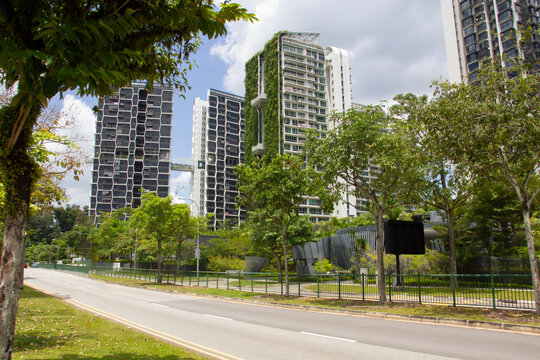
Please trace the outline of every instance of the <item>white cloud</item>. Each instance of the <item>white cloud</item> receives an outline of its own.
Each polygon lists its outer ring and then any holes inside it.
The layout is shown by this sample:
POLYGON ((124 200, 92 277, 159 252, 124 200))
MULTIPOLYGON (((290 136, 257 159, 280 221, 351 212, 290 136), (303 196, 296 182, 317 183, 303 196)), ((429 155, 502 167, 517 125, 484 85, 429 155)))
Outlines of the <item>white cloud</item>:
POLYGON ((180 172, 178 173, 172 173, 170 177, 169 188, 169 192, 170 196, 172 196, 176 203, 189 203, 190 198, 191 180, 191 173, 187 172, 180 172), (177 175, 174 178, 173 175, 177 175))
POLYGON ((320 42, 322 46, 336 46, 350 51, 353 87, 353 101, 364 103, 375 103, 381 100, 388 100, 398 93, 405 92, 421 93, 429 91, 430 82, 441 77, 447 77, 447 70, 440 2, 432 0, 409 0, 405 1, 391 0, 370 1, 366 0, 338 0, 330 2, 321 0, 266 0, 262 1, 250 0, 242 0, 242 5, 257 15, 259 21, 251 24, 243 22, 234 23, 228 26, 228 37, 213 46, 211 53, 218 56, 229 66, 223 81, 226 90, 239 94, 244 94, 244 63, 262 47, 279 30, 316 32, 321 33, 320 42))
POLYGON ((68 202, 81 205, 89 205, 90 191, 90 186, 92 174, 92 162, 96 117, 91 108, 80 99, 72 95, 68 94, 63 99, 61 112, 68 114, 73 116, 74 124, 60 130, 60 134, 66 136, 73 141, 80 149, 82 154, 86 159, 86 163, 83 169, 83 175, 79 177, 79 181, 76 181, 72 176, 68 175, 62 182, 68 196, 68 202))

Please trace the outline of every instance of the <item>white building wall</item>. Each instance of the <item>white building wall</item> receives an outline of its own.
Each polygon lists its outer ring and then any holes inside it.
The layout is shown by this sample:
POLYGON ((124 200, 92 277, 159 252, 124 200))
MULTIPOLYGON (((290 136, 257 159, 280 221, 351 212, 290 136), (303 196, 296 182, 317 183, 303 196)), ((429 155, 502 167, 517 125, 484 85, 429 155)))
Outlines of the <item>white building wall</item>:
POLYGON ((199 169, 198 166, 199 161, 205 161, 206 131, 206 121, 208 105, 208 101, 197 98, 194 100, 193 111, 192 138, 192 161, 195 167, 192 174, 191 187, 191 202, 190 200, 191 213, 199 216, 205 214, 205 169, 199 169))
MULTIPOLYGON (((352 100, 350 59, 349 54, 346 50, 328 46, 325 50, 326 68, 326 79, 328 90, 328 112, 344 112, 352 107, 352 100)), ((356 197, 350 194, 344 193, 341 198, 335 206, 332 216, 339 218, 356 216, 357 212, 355 207, 356 201, 356 197)), ((336 124, 331 120, 327 122, 329 130, 333 129, 336 124)))

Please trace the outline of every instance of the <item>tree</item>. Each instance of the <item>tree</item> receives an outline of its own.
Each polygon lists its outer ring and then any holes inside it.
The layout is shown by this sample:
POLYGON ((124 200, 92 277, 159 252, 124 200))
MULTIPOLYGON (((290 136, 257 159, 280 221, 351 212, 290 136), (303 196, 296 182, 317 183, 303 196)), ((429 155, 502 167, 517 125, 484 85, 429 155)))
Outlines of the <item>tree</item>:
POLYGON ((395 123, 380 106, 361 106, 342 113, 334 113, 330 119, 336 126, 323 138, 318 137, 316 133, 310 134, 304 148, 309 163, 317 166, 322 169, 326 181, 336 194, 349 191, 357 198, 365 198, 372 205, 377 227, 376 245, 379 298, 382 303, 386 303, 386 295, 384 271, 384 256, 383 237, 384 213, 395 207, 415 202, 421 181, 418 156, 407 134, 399 132, 400 128, 393 128, 395 123))
POLYGON ((539 98, 540 74, 527 73, 528 68, 517 59, 507 62, 507 68, 497 64, 485 65, 481 70, 479 76, 473 84, 452 84, 445 82, 436 82, 434 96, 424 114, 431 125, 436 141, 443 143, 450 159, 456 164, 463 164, 480 176, 489 176, 495 169, 504 180, 506 185, 513 190, 520 204, 534 287, 536 312, 540 314, 540 283, 534 239, 531 226, 531 208, 535 199, 540 192, 540 102, 539 98))
POLYGON ((157 282, 162 283, 162 265, 163 247, 166 243, 174 241, 185 236, 193 233, 193 221, 190 216, 189 206, 185 204, 173 204, 171 197, 159 198, 155 193, 149 192, 142 195, 141 206, 135 209, 129 220, 132 228, 141 230, 150 235, 157 242, 157 282))
POLYGON ((266 157, 257 163, 249 165, 240 165, 235 168, 238 179, 238 188, 239 192, 238 201, 238 206, 245 206, 248 211, 256 211, 262 216, 270 220, 272 224, 276 226, 279 231, 279 237, 281 241, 281 250, 283 257, 285 276, 285 295, 289 296, 289 284, 287 260, 290 230, 292 224, 301 216, 300 207, 306 196, 318 196, 321 200, 323 208, 327 210, 333 206, 333 202, 326 190, 318 174, 311 167, 304 168, 305 164, 299 157, 286 154, 270 158, 266 157))
MULTIPOLYGON (((256 210, 248 212, 248 222, 250 230, 250 239, 255 250, 275 260, 277 271, 282 279, 283 269, 282 263, 283 255, 281 243, 281 236, 279 228, 274 221, 266 216, 264 211, 256 210)), ((289 253, 293 246, 300 245, 311 241, 315 238, 314 225, 310 221, 308 216, 299 216, 294 219, 289 227, 287 238, 287 253, 289 253)), ((285 262, 285 267, 289 264, 285 262)))
POLYGON ((0 109, 0 171, 5 193, 5 222, 0 277, 0 297, 4 311, 0 314, 0 359, 9 359, 11 355, 19 290, 18 285, 22 279, 24 255, 24 229, 29 207, 31 192, 39 176, 38 167, 28 152, 32 130, 41 111, 56 94, 75 89, 82 95, 105 95, 135 80, 147 81, 149 88, 155 82, 164 82, 183 90, 187 87, 186 74, 191 68, 190 57, 197 50, 200 35, 211 38, 225 34, 227 22, 238 20, 253 20, 254 16, 237 4, 225 2, 216 8, 213 0, 136 0, 132 1, 68 0, 12 0, 0 2, 0 83, 8 88, 17 83, 17 92, 9 104, 0 109))
MULTIPOLYGON (((426 185, 421 193, 423 203, 428 206, 444 212, 448 231, 448 246, 450 257, 451 273, 457 274, 456 235, 456 211, 465 205, 470 196, 475 177, 466 165, 453 163, 448 157, 448 153, 444 142, 438 142, 437 127, 431 123, 433 117, 425 113, 429 110, 439 113, 446 109, 427 107, 428 99, 426 95, 419 97, 409 93, 397 95, 394 100, 398 103, 391 108, 392 114, 401 118, 403 127, 408 133, 413 135, 416 143, 416 148, 421 156, 422 165, 426 171, 426 185)), ((457 281, 454 277, 451 286, 457 287, 457 281)), ((454 106, 448 102, 447 106, 454 106)))

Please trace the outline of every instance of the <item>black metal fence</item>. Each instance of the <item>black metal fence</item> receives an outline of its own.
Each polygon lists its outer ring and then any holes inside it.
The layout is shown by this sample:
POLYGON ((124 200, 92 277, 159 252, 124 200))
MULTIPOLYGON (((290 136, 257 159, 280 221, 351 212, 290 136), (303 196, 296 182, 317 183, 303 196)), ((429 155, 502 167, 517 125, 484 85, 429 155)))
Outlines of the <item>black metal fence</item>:
MULTIPOLYGON (((389 301, 396 302, 410 302, 430 304, 444 304, 454 306, 466 306, 529 310, 535 309, 531 275, 517 274, 428 274, 405 275, 387 274, 385 278, 386 295, 389 301)), ((289 294, 293 296, 366 300, 379 300, 377 274, 359 274, 339 273, 337 274, 302 275, 289 274, 289 294)), ((286 294, 285 279, 278 273, 250 273, 239 271, 217 272, 200 271, 178 272, 168 270, 162 272, 162 282, 168 284, 254 292, 268 294, 286 294)), ((146 282, 157 282, 157 271, 127 268, 113 269, 114 268, 45 264, 40 264, 40 267, 79 273, 88 273, 102 277, 122 278, 146 282)))

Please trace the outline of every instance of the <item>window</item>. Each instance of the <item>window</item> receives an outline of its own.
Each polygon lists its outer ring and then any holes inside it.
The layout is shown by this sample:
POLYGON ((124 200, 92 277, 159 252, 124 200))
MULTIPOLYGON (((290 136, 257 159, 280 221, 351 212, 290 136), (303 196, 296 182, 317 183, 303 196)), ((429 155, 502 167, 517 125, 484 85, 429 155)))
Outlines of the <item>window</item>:
POLYGON ((510 18, 512 15, 512 11, 510 10, 508 10, 501 13, 500 13, 498 17, 501 22, 505 20, 510 18))
POLYGON ((466 37, 465 38, 465 44, 468 45, 476 41, 476 38, 474 34, 470 35, 466 37))
POLYGON ((472 26, 470 26, 464 29, 464 35, 467 36, 473 33, 474 33, 474 27, 472 26))
POLYGON ((488 35, 488 33, 486 32, 484 32, 480 34, 479 33, 478 40, 482 40, 487 39, 488 35))
POLYGON ((476 51, 476 44, 473 43, 473 44, 468 45, 466 48, 467 55, 468 54, 472 52, 476 51))
POLYGON ((469 63, 470 63, 476 60, 477 60, 477 54, 475 53, 473 53, 469 55, 467 55, 466 59, 468 64, 469 63))
POLYGON ((499 26, 501 27, 501 31, 504 31, 512 27, 513 23, 511 19, 505 21, 499 26))
POLYGON ((473 21, 473 18, 471 17, 469 17, 464 20, 463 21, 463 26, 464 28, 470 25, 472 25, 473 21))
POLYGON ((471 1, 469 0, 465 0, 460 3, 460 9, 463 10, 469 7, 470 7, 471 3, 471 1))

